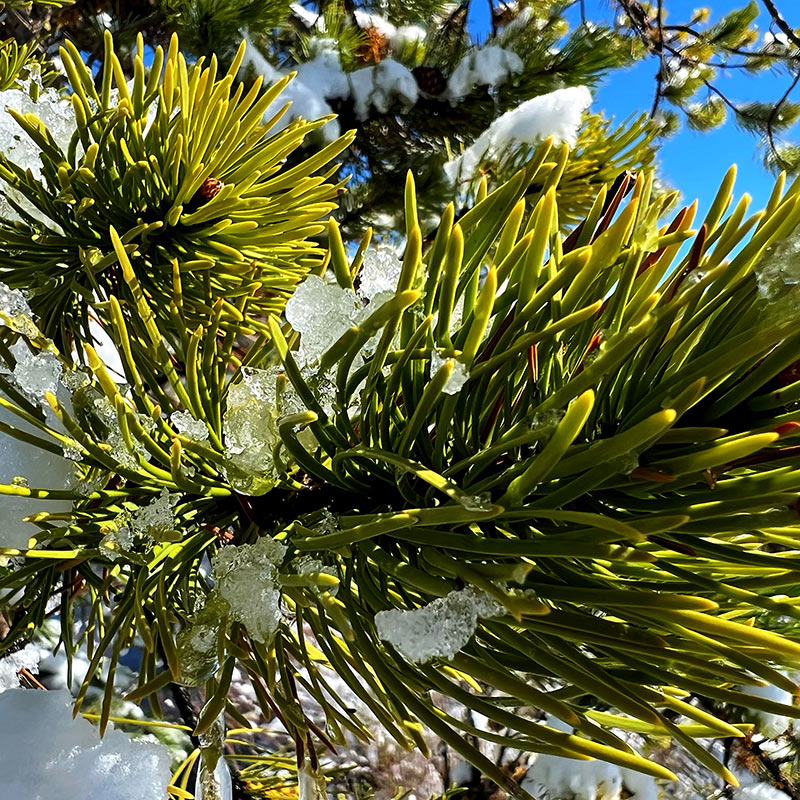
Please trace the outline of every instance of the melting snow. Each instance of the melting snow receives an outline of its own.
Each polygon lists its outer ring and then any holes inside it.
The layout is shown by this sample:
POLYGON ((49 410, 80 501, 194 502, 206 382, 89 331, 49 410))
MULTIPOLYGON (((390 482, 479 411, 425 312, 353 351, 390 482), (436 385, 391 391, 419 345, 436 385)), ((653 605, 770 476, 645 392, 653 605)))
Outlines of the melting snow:
POLYGON ((469 587, 461 591, 454 591, 418 609, 410 610, 391 609, 378 612, 374 618, 379 638, 388 642, 402 655, 413 663, 425 663, 434 658, 450 659, 466 645, 476 630, 479 618, 498 616, 504 613, 504 609, 484 592, 469 587))

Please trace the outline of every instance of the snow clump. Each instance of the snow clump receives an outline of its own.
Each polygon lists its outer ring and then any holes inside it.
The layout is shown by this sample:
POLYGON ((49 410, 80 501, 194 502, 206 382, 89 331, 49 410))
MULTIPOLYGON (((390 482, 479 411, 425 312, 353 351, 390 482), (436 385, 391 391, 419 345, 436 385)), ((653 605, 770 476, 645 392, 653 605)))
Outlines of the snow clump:
POLYGON ((219 595, 228 602, 232 619, 243 623, 252 637, 258 641, 266 643, 271 641, 280 620, 280 591, 278 581, 278 568, 286 552, 286 546, 268 536, 262 536, 256 544, 221 547, 212 559, 214 586, 219 595))
POLYGON ((379 637, 390 644, 404 657, 413 663, 422 664, 434 658, 450 659, 466 645, 476 630, 479 618, 501 616, 505 610, 486 593, 471 586, 461 591, 454 591, 418 609, 408 610, 391 609, 378 612, 374 618, 379 637))
POLYGON ((448 82, 448 96, 452 104, 456 104, 470 94, 476 86, 487 86, 492 90, 506 82, 514 74, 520 73, 524 69, 524 64, 518 55, 512 51, 496 45, 487 45, 464 56, 455 69, 448 82))
POLYGON ((474 143, 458 157, 446 163, 444 167, 445 174, 453 182, 472 178, 483 160, 497 158, 509 147, 516 145, 534 145, 549 137, 558 142, 565 142, 574 148, 583 113, 589 108, 592 99, 588 88, 581 86, 562 89, 525 101, 516 108, 498 117, 474 143))

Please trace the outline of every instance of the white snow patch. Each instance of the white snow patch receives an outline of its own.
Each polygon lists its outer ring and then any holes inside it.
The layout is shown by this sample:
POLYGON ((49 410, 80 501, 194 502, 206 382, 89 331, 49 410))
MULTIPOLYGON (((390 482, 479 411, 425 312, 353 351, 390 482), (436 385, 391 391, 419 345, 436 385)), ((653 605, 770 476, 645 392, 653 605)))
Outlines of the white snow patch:
POLYGON ((72 719, 72 698, 66 690, 52 691, 17 689, 4 691, 0 697, 0 772, 3 776, 3 797, 30 800, 62 800, 67 797, 89 800, 164 800, 170 777, 170 759, 166 748, 159 744, 133 740, 121 731, 109 729, 101 741, 94 726, 81 718, 72 719))
POLYGON ((759 783, 748 786, 739 788, 733 790, 733 796, 734 800, 791 800, 787 794, 773 786, 765 783, 759 783))
MULTIPOLYGON (((542 800, 620 800, 623 788, 630 800, 657 800, 658 790, 652 777, 599 760, 589 761, 578 760, 543 754, 538 756, 522 782, 521 787, 542 800)), ((572 734, 572 727, 548 714, 545 721, 548 727, 572 734)))
MULTIPOLYGON (((304 66, 307 78, 323 80, 321 85, 309 86, 297 75, 270 106, 264 111, 263 120, 268 121, 288 102, 292 104, 271 130, 273 134, 281 131, 296 119, 314 121, 331 114, 332 110, 324 97, 337 97, 336 93, 327 95, 326 92, 334 92, 341 79, 341 69, 338 64, 338 55, 333 54, 334 58, 326 57, 323 65, 310 62, 304 66)), ((284 75, 270 63, 254 44, 246 30, 240 31, 247 45, 243 67, 248 65, 263 76, 265 85, 275 84, 284 75)), ((321 128, 321 136, 326 143, 336 140, 340 130, 337 120, 331 120, 321 128)))
POLYGON ((409 108, 415 104, 419 97, 419 89, 415 78, 409 69, 391 58, 385 58, 375 66, 363 68, 347 74, 354 103, 355 114, 362 120, 366 119, 373 107, 380 113, 386 114, 395 101, 399 101, 405 108, 409 108))
POLYGON ((414 47, 422 43, 427 37, 428 32, 426 28, 420 25, 405 25, 397 28, 395 32, 390 38, 390 46, 393 51, 401 51, 408 47, 414 47))
POLYGON ((463 154, 445 164, 444 171, 451 181, 471 180, 482 160, 496 158, 507 148, 513 145, 536 144, 551 136, 556 142, 566 142, 572 147, 576 145, 578 131, 583 113, 590 106, 592 98, 588 89, 583 86, 562 89, 531 99, 499 117, 489 127, 463 154))
POLYGON ((312 28, 317 27, 320 31, 325 31, 324 19, 321 14, 306 8, 299 3, 294 2, 290 6, 292 13, 308 28, 312 28))
POLYGON ((355 17, 357 25, 363 30, 373 29, 378 33, 390 39, 397 31, 396 27, 385 18, 379 15, 366 12, 362 10, 355 10, 355 17))

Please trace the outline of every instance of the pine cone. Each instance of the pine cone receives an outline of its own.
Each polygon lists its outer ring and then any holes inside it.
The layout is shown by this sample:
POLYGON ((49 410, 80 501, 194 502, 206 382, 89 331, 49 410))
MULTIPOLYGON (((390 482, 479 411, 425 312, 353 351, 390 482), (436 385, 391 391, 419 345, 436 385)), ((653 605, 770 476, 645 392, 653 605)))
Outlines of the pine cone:
POLYGON ((356 49, 355 54, 356 60, 364 64, 377 64, 388 54, 390 44, 388 37, 374 27, 369 27, 363 30, 365 37, 365 41, 356 49))
POLYGON ((441 95, 447 87, 447 81, 444 75, 440 69, 436 67, 419 66, 412 69, 412 72, 420 90, 424 93, 433 96, 441 95))
POLYGON ((216 178, 208 177, 202 183, 197 192, 197 198, 203 203, 208 202, 220 192, 224 185, 223 182, 216 178))

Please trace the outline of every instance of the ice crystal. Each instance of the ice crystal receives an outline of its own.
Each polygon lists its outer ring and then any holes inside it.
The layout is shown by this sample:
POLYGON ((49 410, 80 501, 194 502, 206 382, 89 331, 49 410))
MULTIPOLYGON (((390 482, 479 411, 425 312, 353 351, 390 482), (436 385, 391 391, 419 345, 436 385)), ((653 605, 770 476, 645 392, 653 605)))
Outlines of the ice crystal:
POLYGON ((170 421, 180 434, 195 441, 204 441, 208 439, 208 430, 204 422, 196 419, 187 411, 174 411, 170 417, 170 421))
POLYGON ((71 394, 89 385, 91 381, 89 375, 81 369, 67 369, 62 372, 61 379, 62 384, 71 394))
POLYGON ((12 289, 5 284, 0 283, 0 325, 4 325, 31 338, 36 337, 39 333, 38 329, 32 319, 33 315, 26 298, 21 291, 12 289))
POLYGON ((479 618, 497 616, 503 613, 503 608, 485 593, 472 587, 459 591, 454 591, 420 608, 412 610, 400 610, 396 609, 381 611, 374 617, 379 638, 388 642, 412 663, 425 663, 434 658, 450 659, 467 644, 475 631, 479 618))
POLYGON ((105 395, 101 395, 92 390, 96 395, 90 404, 95 419, 101 429, 101 435, 104 439, 111 456, 123 466, 134 469, 138 467, 138 461, 134 453, 144 454, 144 448, 138 440, 132 439, 134 452, 129 449, 121 430, 116 412, 114 407, 105 395))
POLYGON ((453 367, 449 377, 444 386, 442 391, 447 394, 453 395, 458 393, 469 378, 468 372, 465 366, 460 362, 454 359, 442 358, 438 351, 433 350, 431 357, 431 376, 432 378, 444 365, 448 361, 452 362, 453 367))
POLYGON ((228 613, 228 603, 216 592, 212 592, 187 625, 178 635, 176 640, 180 670, 180 682, 187 686, 201 686, 216 672, 219 665, 218 658, 218 644, 220 632, 228 613))
POLYGON ((544 433, 550 432, 557 427, 564 415, 563 410, 547 410, 549 411, 537 412, 532 419, 530 425, 531 430, 544 433))
POLYGON ((138 508, 131 516, 130 525, 133 533, 155 540, 161 540, 175 530, 175 519, 173 509, 181 495, 169 493, 165 487, 151 502, 138 508))
POLYGON ((34 674, 38 673, 40 656, 38 647, 28 644, 23 649, 0 658, 0 693, 20 686, 19 673, 23 669, 34 674))
POLYGON ((476 511, 488 511, 492 507, 490 495, 487 493, 476 495, 463 495, 459 497, 459 501, 466 510, 475 512, 476 511))
MULTIPOLYGON (((299 575, 327 574, 336 577, 337 573, 336 567, 325 565, 319 560, 308 554, 297 559, 294 564, 295 569, 299 575)), ((331 595, 335 595, 338 590, 338 586, 326 586, 323 591, 328 591, 331 595)))
POLYGON ((120 514, 106 531, 104 536, 101 540, 99 545, 100 549, 106 556, 112 560, 116 560, 122 556, 125 552, 129 552, 133 549, 134 543, 134 534, 128 524, 129 514, 120 514))
POLYGON ((53 393, 57 391, 62 370, 61 365, 55 354, 49 351, 44 351, 33 353, 23 340, 19 340, 9 348, 16 361, 15 368, 11 371, 11 376, 15 383, 28 397, 44 406, 46 402, 44 396, 47 391, 53 393))
POLYGON ((262 536, 256 544, 224 547, 218 550, 212 560, 214 585, 217 591, 229 603, 231 618, 244 624, 251 636, 258 641, 270 642, 280 621, 280 591, 278 585, 278 566, 286 553, 286 546, 267 536, 262 536))
POLYGON ((759 263, 754 266, 759 293, 765 300, 775 300, 783 296, 800 282, 800 232, 795 232, 787 238, 771 246, 759 263))
POLYGON ((101 741, 95 727, 80 717, 73 719, 71 694, 66 690, 41 691, 16 688, 0 694, 0 773, 3 777, 2 797, 29 800, 54 800, 58 798, 78 798, 88 800, 163 800, 171 775, 169 753, 163 745, 131 739, 123 732, 109 728, 101 741), (35 743, 35 758, 31 757, 31 743, 35 743))
POLYGON ((298 362, 303 366, 314 366, 328 348, 332 345, 352 326, 357 323, 361 306, 353 292, 335 285, 327 284, 320 276, 312 275, 299 285, 287 303, 285 311, 286 319, 301 336, 300 349, 297 356, 298 362))
POLYGON ((278 440, 276 389, 277 372, 275 368, 269 370, 245 368, 243 372, 243 380, 229 387, 223 422, 226 452, 229 463, 227 477, 233 487, 242 493, 253 494, 263 494, 274 486, 276 477, 272 454, 273 448, 278 440))

